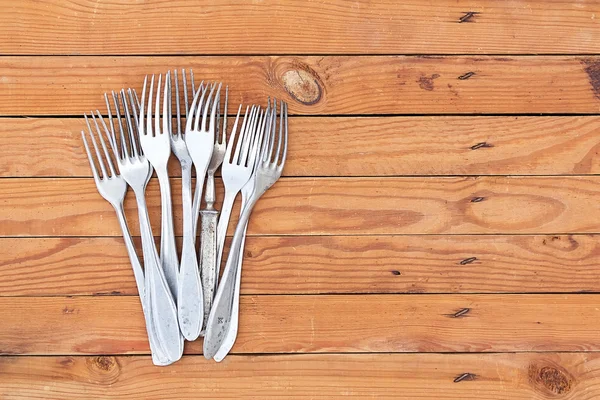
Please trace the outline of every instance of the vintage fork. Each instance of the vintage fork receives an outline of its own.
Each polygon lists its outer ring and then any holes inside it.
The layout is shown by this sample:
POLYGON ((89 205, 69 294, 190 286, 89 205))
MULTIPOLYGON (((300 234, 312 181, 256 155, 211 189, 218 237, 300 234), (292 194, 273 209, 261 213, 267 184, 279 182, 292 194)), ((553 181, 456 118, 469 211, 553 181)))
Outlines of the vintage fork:
MULTIPOLYGON (((207 84, 203 89, 197 91, 189 111, 189 117, 186 122, 185 137, 185 142, 193 162, 196 173, 196 184, 193 202, 193 229, 194 237, 196 236, 198 220, 201 203, 204 181, 213 151, 215 136, 216 117, 218 96, 216 95, 212 105, 211 101, 216 88, 216 84, 211 84, 209 97, 205 100, 209 85, 207 84), (211 109, 210 120, 208 114, 209 108, 211 109)), ((220 92, 221 86, 220 83, 216 92, 220 92)))
MULTIPOLYGON (((237 336, 238 328, 239 302, 243 256, 239 256, 234 292, 231 321, 225 337, 219 349, 213 358, 218 362, 222 361, 232 348, 237 336)), ((258 128, 257 132, 254 136, 250 150, 248 164, 252 166, 252 172, 256 168, 259 158, 260 142, 264 134, 264 130, 269 129, 271 116, 270 107, 270 100, 269 98, 267 108, 258 128)), ((244 208, 254 188, 255 175, 253 173, 249 180, 241 190, 241 203, 240 214, 244 208)), ((241 254, 243 254, 248 223, 246 222, 242 236, 241 249, 241 254)))
MULTIPOLYGON (((163 352, 152 320, 151 309, 147 301, 143 270, 136 252, 124 213, 123 204, 127 189, 127 183, 118 173, 109 154, 102 134, 94 113, 90 112, 104 153, 104 159, 100 153, 87 114, 85 118, 88 130, 102 174, 102 176, 99 175, 87 142, 84 131, 81 132, 84 145, 96 185, 99 192, 114 208, 121 228, 124 240, 136 282, 145 320, 153 362, 156 365, 167 365, 171 363, 163 352), (106 171, 105 162, 108 166, 110 174, 106 171)), ((97 109, 98 117, 103 124, 107 135, 108 133, 100 112, 97 109)))
POLYGON ((255 123, 257 114, 260 109, 256 106, 247 106, 232 160, 233 147, 235 139, 240 110, 238 110, 238 114, 226 152, 221 171, 223 183, 225 188, 225 194, 217 229, 217 265, 220 269, 227 230, 234 202, 237 195, 251 177, 252 171, 252 165, 248 163, 249 159, 250 144, 254 130, 249 128, 255 123))
POLYGON ((217 287, 218 274, 217 261, 217 227, 218 211, 213 207, 216 199, 215 186, 215 172, 223 161, 226 148, 227 111, 228 97, 228 87, 226 87, 225 105, 224 109, 223 126, 221 130, 220 125, 220 92, 218 92, 215 98, 217 108, 216 111, 216 122, 215 141, 212 154, 208 168, 206 184, 205 198, 206 208, 200 211, 201 217, 201 233, 200 237, 201 241, 201 278, 204 296, 204 324, 207 321, 213 297, 217 287))
MULTIPOLYGON (((192 160, 185 142, 185 135, 182 131, 182 121, 179 84, 177 70, 174 70, 176 104, 177 128, 176 132, 170 127, 170 139, 172 151, 180 162, 182 173, 183 236, 182 254, 177 287, 177 304, 180 329, 184 337, 190 341, 196 340, 201 333, 204 313, 203 308, 203 295, 193 230, 193 212, 191 183, 192 173, 192 160)), ((189 109, 186 71, 182 69, 182 76, 185 116, 187 122, 189 109)), ((194 83, 193 73, 190 69, 192 99, 196 95, 194 83)), ((167 115, 171 115, 170 108, 167 115)), ((169 105, 173 104, 169 100, 169 105)))
MULTIPOLYGON (((118 148, 110 104, 106 98, 111 135, 111 144, 119 165, 122 176, 133 189, 137 203, 140 225, 145 272, 146 304, 151 308, 152 320, 164 353, 170 363, 177 361, 183 353, 183 340, 179 333, 179 329, 177 321, 177 309, 161 267, 152 232, 145 197, 145 190, 152 173, 152 168, 139 144, 141 135, 143 135, 143 126, 134 122, 138 120, 136 107, 137 101, 134 100, 132 90, 128 91, 130 102, 128 103, 125 91, 121 90, 121 98, 123 105, 124 117, 129 139, 129 145, 125 137, 125 131, 123 127, 118 96, 113 91, 112 96, 119 128, 121 146, 118 148), (134 118, 132 122, 129 104, 131 104, 134 118)), ((140 113, 144 110, 143 102, 140 106, 140 113)))
MULTIPOLYGON (((169 112, 171 106, 170 99, 171 84, 170 72, 167 72, 162 103, 162 128, 160 111, 161 105, 161 93, 162 73, 159 76, 156 94, 154 116, 152 111, 154 91, 154 75, 152 75, 148 97, 148 104, 147 109, 141 108, 139 121, 141 134, 140 139, 141 146, 148 160, 155 170, 160 184, 161 204, 161 246, 160 259, 163 270, 173 297, 177 300, 178 289, 177 291, 179 263, 177 254, 173 224, 171 192, 167 166, 171 152, 170 137, 171 116, 169 112), (144 114, 147 115, 144 121, 144 114)), ((142 104, 146 101, 145 96, 147 85, 147 76, 144 81, 142 104)))
POLYGON ((236 277, 242 250, 241 246, 243 238, 243 234, 253 208, 259 199, 280 177, 286 160, 288 140, 287 117, 287 103, 281 102, 279 121, 279 130, 276 151, 274 146, 276 139, 276 109, 273 109, 270 125, 267 129, 268 133, 260 146, 261 150, 257 167, 255 171, 254 187, 246 205, 241 214, 233 238, 223 277, 216 294, 207 325, 204 342, 204 356, 208 359, 214 357, 226 336, 231 320, 236 277))

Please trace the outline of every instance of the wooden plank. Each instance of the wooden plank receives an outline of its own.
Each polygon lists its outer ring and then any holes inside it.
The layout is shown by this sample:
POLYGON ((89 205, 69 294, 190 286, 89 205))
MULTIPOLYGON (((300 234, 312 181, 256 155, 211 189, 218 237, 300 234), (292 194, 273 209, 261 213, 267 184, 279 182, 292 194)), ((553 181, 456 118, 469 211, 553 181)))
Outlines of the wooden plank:
POLYGON ((115 2, 84 0, 65 2, 58 0, 45 1, 42 6, 32 0, 7 3, 0 14, 3 21, 0 34, 3 38, 0 53, 11 54, 176 54, 194 53, 211 54, 318 53, 322 54, 429 53, 600 53, 597 18, 598 8, 595 1, 576 2, 529 0, 516 4, 486 0, 471 1, 458 3, 448 0, 424 3, 418 0, 392 2, 388 0, 347 2, 337 0, 326 2, 272 1, 267 4, 242 2, 232 0, 216 3, 207 0, 190 3, 183 0, 171 1, 167 7, 159 0, 146 1, 142 4, 132 1, 115 2))
POLYGON ((265 103, 268 95, 289 101, 291 114, 410 114, 453 113, 457 114, 480 113, 597 113, 600 109, 600 57, 465 57, 428 57, 384 56, 372 57, 331 56, 177 57, 22 57, 8 56, 0 58, 0 90, 7 95, 0 97, 0 115, 79 115, 92 109, 104 108, 103 92, 127 87, 140 88, 145 74, 162 72, 175 67, 193 68, 196 77, 208 80, 224 80, 230 87, 231 104, 265 103))
MULTIPOLYGON (((600 294, 557 295, 448 295, 316 295, 242 296, 240 307, 240 332, 233 351, 239 353, 383 352, 446 352, 599 351, 598 335, 600 311, 600 294)), ((139 298, 130 296, 102 296, 98 297, 26 297, 0 298, 0 354, 144 354, 149 352, 139 298)), ((201 341, 187 343, 186 354, 201 354, 201 341)))
MULTIPOLYGON (((511 175, 600 174, 599 140, 600 117, 479 117, 316 117, 290 118, 289 127, 292 137, 284 176, 366 176, 419 175, 511 175)), ((80 118, 5 118, 0 120, 0 177, 91 176, 89 165, 83 150, 79 133, 86 125, 80 118)), ((172 157, 172 176, 181 176, 176 158, 172 157)))
MULTIPOLYGON (((600 191, 600 180, 597 176, 573 177, 526 177, 438 178, 283 178, 261 198, 253 212, 248 232, 252 235, 438 234, 519 233, 595 233, 600 231, 600 206, 597 201, 600 191)), ((121 232, 111 206, 98 193, 92 179, 86 178, 55 179, 43 178, 0 179, 0 236, 120 236, 121 232)), ((146 190, 152 224, 158 233, 160 207, 159 188, 154 178, 146 190)), ((181 211, 178 179, 173 179, 175 232, 180 232, 181 211)), ((131 192, 125 205, 132 232, 139 233, 135 203, 131 192)), ((231 234, 236 223, 234 218, 229 230, 231 234)), ((217 199, 223 199, 222 191, 217 192, 217 199)), ((238 215, 238 210, 234 207, 233 216, 238 215)))
MULTIPOLYGON (((596 235, 509 236, 505 235, 459 236, 336 236, 249 237, 246 245, 242 294, 395 293, 500 293, 545 292, 600 292, 600 237, 596 235)), ((125 249, 120 238, 1 238, 0 271, 0 296, 32 296, 110 294, 135 295, 137 291, 125 249)))
POLYGON ((346 354, 251 356, 229 356, 220 364, 206 361, 202 356, 187 357, 167 368, 153 367, 149 356, 47 357, 0 357, 0 396, 4 399, 39 399, 50 400, 115 399, 164 400, 232 398, 239 399, 358 399, 375 398, 380 399, 471 400, 545 400, 549 398, 565 398, 583 400, 591 400, 599 397, 600 355, 591 353, 519 354, 346 354))

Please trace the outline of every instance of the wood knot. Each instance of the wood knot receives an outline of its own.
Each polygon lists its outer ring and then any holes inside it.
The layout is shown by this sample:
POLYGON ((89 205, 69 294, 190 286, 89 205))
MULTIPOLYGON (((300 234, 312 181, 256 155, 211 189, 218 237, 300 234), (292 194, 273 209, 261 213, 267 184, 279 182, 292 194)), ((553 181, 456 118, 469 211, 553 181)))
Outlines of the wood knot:
POLYGON ((111 384, 115 382, 120 374, 121 367, 116 358, 111 356, 99 356, 95 357, 87 358, 87 365, 91 379, 98 383, 107 384, 111 384))
POLYGON ((550 395, 561 395, 570 392, 573 386, 574 379, 568 372, 558 365, 551 365, 539 366, 534 364, 530 364, 528 373, 530 382, 537 390, 550 395))
POLYGON ((297 69, 289 70, 284 73, 282 79, 285 90, 297 101, 305 105, 313 105, 320 101, 322 94, 322 89, 319 82, 319 78, 314 71, 309 68, 299 68, 297 69))
POLYGON ((427 91, 433 91, 434 89, 434 80, 440 77, 440 75, 438 74, 434 74, 430 76, 421 76, 418 81, 419 85, 420 88, 427 91))

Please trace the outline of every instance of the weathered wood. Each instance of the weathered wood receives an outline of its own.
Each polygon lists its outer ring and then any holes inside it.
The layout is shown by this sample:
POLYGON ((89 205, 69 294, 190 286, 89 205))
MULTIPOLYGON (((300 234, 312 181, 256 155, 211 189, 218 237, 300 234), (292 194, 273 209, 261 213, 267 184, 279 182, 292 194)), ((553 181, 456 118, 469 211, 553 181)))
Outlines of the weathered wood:
MULTIPOLYGON (((600 174, 599 139, 600 117, 473 117, 314 117, 290 118, 289 125, 291 138, 288 158, 284 172, 284 176, 379 176, 402 175, 511 175, 600 174)), ((34 118, 26 119, 0 118, 0 177, 57 176, 92 176, 83 148, 79 132, 86 126, 82 118, 34 118)), ((172 176, 181 176, 176 158, 172 157, 172 176)))
MULTIPOLYGON (((506 235, 461 236, 337 236, 250 237, 246 244, 242 290, 244 294, 389 293, 474 293, 573 292, 600 292, 600 237, 595 235, 510 236, 506 235)), ((125 248, 120 238, 1 238, 0 243, 0 296, 29 296, 107 294, 133 295, 137 292, 125 248)))
POLYGON ((393 2, 383 0, 347 2, 339 0, 325 2, 279 1, 252 3, 231 0, 217 3, 209 1, 187 2, 183 0, 170 1, 168 7, 159 0, 142 2, 124 1, 117 2, 82 0, 63 2, 59 0, 47 1, 42 5, 32 0, 7 3, 0 13, 3 23, 0 29, 0 52, 7 54, 195 54, 301 53, 343 54, 406 53, 510 53, 600 53, 597 2, 575 2, 530 0, 513 3, 484 0, 457 3, 449 0, 426 3, 416 0, 393 2))
MULTIPOLYGON (((600 231, 600 206, 597 199, 600 194, 600 180, 597 176, 573 177, 543 177, 419 178, 282 178, 259 201, 252 214, 248 231, 249 235, 425 234, 530 233, 595 233, 600 231)), ((92 178, 51 179, 45 178, 0 179, 0 236, 120 236, 121 232, 112 208, 99 194, 92 178)), ((153 227, 158 233, 160 206, 158 183, 153 179, 146 192, 153 227)), ((131 230, 135 235, 139 230, 133 194, 129 193, 125 206, 131 230)), ((175 232, 181 232, 181 202, 177 191, 181 180, 173 179, 175 232)), ((235 226, 235 218, 231 219, 230 234, 235 226)), ((218 198, 223 199, 223 191, 218 191, 218 198)), ((239 212, 235 206, 233 216, 239 212)))
MULTIPOLYGON (((323 295, 241 296, 239 334, 233 353, 381 352, 503 352, 526 351, 599 351, 598 328, 600 295, 591 294, 516 295, 323 295)), ((148 347, 139 298, 130 296, 101 296, 97 297, 28 297, 0 298, 0 354, 58 355, 77 354, 148 354, 148 347)), ((187 343, 187 354, 201 354, 201 341, 187 343)))
POLYGON ((600 355, 592 353, 526 353, 522 354, 335 354, 248 356, 230 356, 220 364, 209 362, 200 356, 187 357, 167 368, 153 367, 148 356, 115 357, 111 356, 77 357, 64 356, 46 357, 0 357, 0 396, 4 399, 38 399, 51 400, 114 399, 165 400, 230 398, 241 399, 358 399, 375 398, 379 399, 472 400, 545 400, 551 398, 590 400, 599 398, 600 355))
POLYGON ((353 57, 349 56, 158 57, 145 56, 141 57, 22 57, 8 56, 0 58, 0 89, 5 95, 0 98, 0 115, 79 115, 90 110, 105 107, 103 92, 127 87, 140 88, 145 74, 164 72, 175 67, 191 67, 197 77, 207 80, 222 80, 230 86, 230 103, 254 103, 265 104, 268 96, 288 100, 291 114, 410 114, 453 113, 458 114, 481 113, 597 113, 600 109, 600 57, 543 57, 468 57, 464 56, 448 57, 384 56, 353 57))

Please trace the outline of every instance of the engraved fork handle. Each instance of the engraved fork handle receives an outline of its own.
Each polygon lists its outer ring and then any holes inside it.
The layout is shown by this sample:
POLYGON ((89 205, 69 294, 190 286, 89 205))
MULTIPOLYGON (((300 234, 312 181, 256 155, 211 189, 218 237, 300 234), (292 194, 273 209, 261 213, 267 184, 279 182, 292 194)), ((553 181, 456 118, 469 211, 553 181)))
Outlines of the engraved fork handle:
POLYGON ((177 310, 165 277, 161 268, 149 220, 148 212, 143 191, 140 193, 136 192, 136 198, 138 209, 142 242, 142 246, 145 269, 145 291, 146 303, 151 310, 152 319, 154 323, 159 341, 167 358, 173 362, 181 358, 183 350, 183 345, 177 321, 177 310))
POLYGON ((185 338, 191 341, 195 340, 200 334, 204 317, 203 302, 203 293, 195 246, 195 239, 193 231, 192 208, 191 173, 191 165, 182 166, 183 233, 183 242, 181 264, 179 275, 177 303, 179 322, 181 331, 185 338))
POLYGON ((124 241, 133 271, 146 324, 146 326, 152 358, 154 364, 160 366, 168 365, 172 363, 166 356, 161 347, 154 324, 152 320, 151 310, 146 301, 144 276, 144 272, 139 261, 134 245, 124 214, 122 201, 120 204, 113 204, 122 232, 124 241))
POLYGON ((179 262, 178 263, 173 223, 172 204, 170 184, 167 169, 165 168, 156 169, 160 185, 161 205, 161 247, 160 260, 168 285, 175 300, 178 293, 177 289, 179 262))
POLYGON ((229 254, 220 285, 215 296, 207 324, 204 345, 204 356, 208 359, 212 358, 217 352, 226 336, 231 319, 236 278, 239 265, 239 260, 244 231, 253 208, 257 201, 259 196, 252 196, 245 208, 243 209, 234 234, 229 254))

